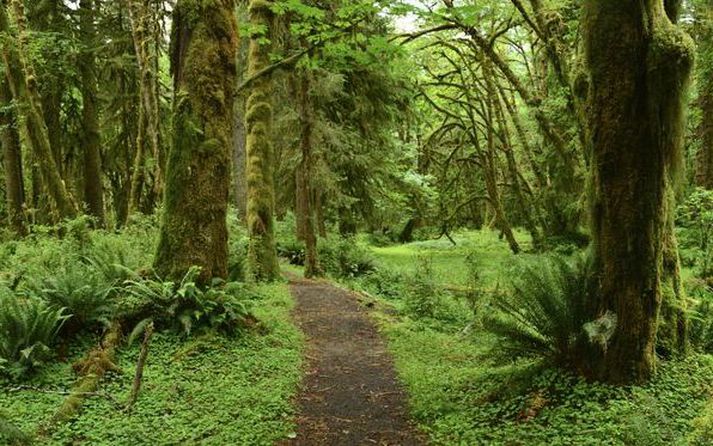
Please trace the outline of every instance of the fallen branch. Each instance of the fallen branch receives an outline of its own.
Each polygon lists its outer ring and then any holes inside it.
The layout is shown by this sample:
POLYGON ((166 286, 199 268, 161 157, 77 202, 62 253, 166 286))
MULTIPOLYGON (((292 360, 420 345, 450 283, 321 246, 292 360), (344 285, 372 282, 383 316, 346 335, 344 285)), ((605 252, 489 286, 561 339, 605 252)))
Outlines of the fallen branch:
POLYGON ((114 363, 115 359, 115 351, 121 340, 121 324, 114 321, 104 336, 99 346, 89 352, 86 358, 74 364, 73 367, 80 377, 72 390, 61 406, 48 422, 39 428, 39 435, 44 436, 49 433, 49 429, 56 425, 70 420, 81 408, 86 396, 95 393, 103 377, 107 371, 121 371, 114 363))
POLYGON ((136 401, 142 384, 143 372, 148 353, 150 342, 154 332, 154 325, 151 321, 145 328, 144 336, 138 360, 131 393, 127 402, 125 410, 130 411, 136 401))

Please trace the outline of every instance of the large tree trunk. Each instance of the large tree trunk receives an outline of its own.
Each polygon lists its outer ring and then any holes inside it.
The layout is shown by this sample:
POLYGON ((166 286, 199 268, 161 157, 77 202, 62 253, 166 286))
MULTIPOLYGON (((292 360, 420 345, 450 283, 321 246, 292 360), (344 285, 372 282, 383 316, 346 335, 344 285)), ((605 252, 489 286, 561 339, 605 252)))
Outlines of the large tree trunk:
POLYGON ((233 15, 233 0, 217 0, 210 2, 195 0, 179 0, 174 10, 171 59, 174 88, 173 144, 168 159, 163 219, 155 269, 163 277, 171 279, 181 278, 193 265, 202 267, 200 281, 205 282, 214 277, 227 278, 228 236, 226 219, 230 185, 230 163, 233 140, 232 127, 236 72, 237 26, 233 15))
POLYGON ((80 0, 80 24, 84 42, 88 47, 82 55, 79 68, 82 79, 82 97, 83 107, 82 114, 84 137, 84 198, 89 215, 95 217, 99 227, 103 227, 105 223, 103 186, 101 163, 101 136, 99 126, 97 100, 97 79, 95 57, 93 52, 96 45, 96 34, 94 22, 94 0, 80 0))
POLYGON ((6 199, 9 225, 17 235, 22 236, 28 234, 23 213, 23 208, 25 204, 24 185, 22 166, 22 155, 14 108, 9 108, 13 98, 7 80, 3 78, 0 82, 0 101, 4 108, 0 110, 0 139, 3 150, 3 164, 5 179, 6 199))
MULTIPOLYGON (((17 41, 16 50, 6 43, 3 48, 4 65, 9 68, 6 74, 14 97, 21 100, 25 117, 24 121, 28 141, 39 167, 43 182, 51 199, 59 218, 74 218, 78 213, 77 207, 74 202, 61 177, 53 155, 52 146, 42 112, 40 97, 36 82, 36 75, 32 66, 26 59, 27 35, 23 3, 19 0, 12 0, 19 35, 17 41), (20 66, 24 67, 24 73, 21 71, 20 66)), ((0 32, 11 34, 5 8, 0 9, 0 32)))
POLYGON ((313 132, 315 122, 313 106, 310 95, 310 74, 306 69, 297 74, 298 78, 297 94, 298 98, 301 133, 300 138, 301 160, 297 170, 296 199, 298 206, 295 207, 303 214, 297 221, 302 223, 302 227, 298 231, 302 236, 305 243, 305 277, 310 278, 321 276, 322 272, 319 264, 317 248, 317 240, 313 199, 312 172, 313 158, 312 154, 313 132))
MULTIPOLYGON (((268 75, 260 78, 253 83, 247 100, 246 115, 247 143, 246 142, 247 164, 246 170, 248 191, 247 218, 249 237, 248 268, 253 279, 270 281, 279 278, 279 267, 276 250, 274 232, 274 204, 275 198, 273 169, 274 159, 273 147, 270 141, 273 109, 271 103, 271 81, 268 75)), ((248 79, 270 64, 270 48, 261 41, 265 37, 271 38, 273 14, 270 8, 272 2, 265 0, 251 0, 249 6, 250 25, 257 29, 267 29, 268 36, 256 35, 251 36, 248 60, 248 79)))
POLYGON ((586 358, 588 371, 594 378, 615 383, 640 382, 650 378, 655 368, 655 344, 658 314, 661 306, 664 241, 669 223, 666 210, 669 190, 680 164, 685 90, 693 60, 693 45, 689 38, 672 24, 666 13, 662 0, 586 0, 585 4, 584 29, 587 62, 590 75, 588 138, 592 153, 592 247, 595 299, 593 317, 617 318, 611 338, 597 344, 586 358))

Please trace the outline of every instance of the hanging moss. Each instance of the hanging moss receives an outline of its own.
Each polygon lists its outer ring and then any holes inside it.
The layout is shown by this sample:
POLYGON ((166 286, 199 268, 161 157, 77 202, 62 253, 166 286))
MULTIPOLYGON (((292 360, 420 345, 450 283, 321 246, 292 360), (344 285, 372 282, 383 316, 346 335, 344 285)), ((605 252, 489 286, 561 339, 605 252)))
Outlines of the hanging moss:
MULTIPOLYGON (((246 149, 247 165, 246 169, 247 181, 247 220, 249 235, 248 267, 252 279, 270 281, 279 278, 279 267, 276 250, 273 219, 275 198, 273 165, 274 157, 271 141, 272 110, 271 101, 271 82, 269 76, 264 76, 253 83, 246 103, 246 128, 247 132, 246 149)), ((269 65, 269 46, 260 41, 262 36, 252 36, 248 58, 248 78, 269 65)), ((270 8, 271 2, 263 0, 252 0, 249 5, 250 24, 257 29, 271 29, 273 15, 270 8)))
POLYGON ((236 74, 237 30, 231 0, 182 0, 175 6, 172 44, 172 70, 174 81, 173 144, 168 158, 163 219, 155 269, 161 276, 172 279, 183 277, 190 267, 196 265, 202 268, 200 280, 227 276, 227 210, 230 181, 230 156, 232 141, 233 102, 236 74))

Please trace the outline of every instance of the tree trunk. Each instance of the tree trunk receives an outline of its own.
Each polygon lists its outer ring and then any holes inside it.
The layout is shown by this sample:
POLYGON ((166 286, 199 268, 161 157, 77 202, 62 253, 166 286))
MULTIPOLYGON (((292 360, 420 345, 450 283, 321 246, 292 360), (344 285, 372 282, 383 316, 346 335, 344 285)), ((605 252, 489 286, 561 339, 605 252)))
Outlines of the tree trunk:
MULTIPOLYGON (((24 56, 27 46, 27 33, 23 6, 21 0, 12 0, 19 35, 17 40, 16 51, 7 44, 4 45, 3 54, 5 65, 8 69, 7 75, 13 96, 23 102, 24 121, 28 141, 39 167, 43 182, 51 198, 59 218, 74 218, 78 213, 77 207, 67 189, 61 177, 53 155, 52 146, 40 105, 41 101, 36 82, 36 76, 33 68, 24 56), (20 71, 20 66, 24 67, 24 74, 20 71)), ((11 34, 5 8, 0 8, 0 32, 11 34)))
MULTIPOLYGON (((275 198, 273 169, 274 155, 271 140, 272 113, 271 96, 272 91, 271 78, 267 75, 260 78, 253 83, 248 96, 246 108, 246 118, 247 140, 246 144, 247 164, 246 168, 248 192, 247 203, 247 218, 249 237, 248 262, 249 273, 254 280, 263 281, 271 281, 279 278, 279 267, 276 250, 274 231, 274 206, 275 198)), ((249 18, 251 26, 256 29, 267 29, 267 35, 252 35, 248 58, 248 79, 264 68, 270 65, 270 47, 260 41, 265 37, 270 38, 273 18, 271 7, 272 2, 267 0, 251 0, 249 4, 249 18)))
POLYGON ((0 100, 4 108, 0 110, 0 139, 2 143, 7 209, 10 226, 17 235, 22 236, 28 234, 23 211, 25 203, 21 148, 14 107, 9 106, 13 99, 7 80, 3 78, 0 82, 0 100))
POLYGON ((96 45, 96 34, 94 22, 94 0, 80 0, 80 25, 84 40, 87 47, 81 57, 79 69, 82 80, 81 88, 83 107, 82 113, 84 137, 84 200, 87 206, 88 213, 96 219, 99 227, 105 227, 104 200, 101 163, 101 136, 99 126, 97 100, 97 79, 95 57, 93 52, 96 45))
POLYGON ((695 184, 709 190, 713 190, 713 22, 713 0, 707 0, 706 7, 702 9, 702 15, 703 29, 698 39, 698 52, 700 61, 697 65, 698 70, 697 81, 699 85, 699 105, 701 112, 701 121, 698 127, 697 132, 701 145, 696 157, 695 172, 695 184))
POLYGON ((302 218, 298 220, 302 222, 301 232, 305 245, 305 277, 310 278, 321 276, 322 272, 319 264, 317 248, 317 238, 315 228, 314 206, 312 200, 313 193, 312 180, 312 166, 314 161, 312 156, 313 132, 315 123, 313 106, 310 96, 310 73, 304 70, 295 75, 299 77, 298 84, 298 97, 301 132, 300 138, 301 160, 298 167, 296 196, 299 206, 295 207, 301 210, 302 218))
POLYGON ((661 306, 664 241, 669 222, 666 214, 667 194, 681 161, 685 91, 693 59, 693 45, 689 38, 672 24, 666 13, 662 0, 587 0, 584 4, 584 31, 586 58, 590 76, 588 127, 588 139, 592 152, 592 259, 594 287, 593 318, 617 319, 612 336, 596 344, 584 359, 586 370, 593 378, 614 383, 643 382, 655 371, 655 344, 658 314, 661 306))
POLYGON ((179 279, 193 266, 201 267, 200 281, 204 283, 215 277, 227 278, 228 248, 227 212, 230 184, 230 163, 233 140, 232 130, 236 72, 237 28, 233 12, 233 0, 217 0, 210 2, 198 0, 179 0, 174 10, 172 35, 171 64, 174 83, 173 144, 168 158, 163 218, 158 250, 154 265, 160 276, 174 280, 179 279))
POLYGON ((146 163, 146 148, 150 149, 154 167, 154 195, 160 195, 164 181, 162 148, 160 142, 160 108, 157 63, 159 55, 154 44, 156 38, 157 18, 153 12, 151 2, 147 0, 129 0, 128 9, 136 57, 139 70, 139 97, 140 130, 137 136, 137 153, 134 161, 129 214, 138 211, 141 206, 141 195, 147 180, 146 163))
POLYGON ((236 102, 236 115, 234 121, 234 134, 235 138, 234 149, 234 181, 235 203, 238 216, 241 221, 246 221, 247 203, 246 152, 245 106, 245 100, 241 97, 236 102))

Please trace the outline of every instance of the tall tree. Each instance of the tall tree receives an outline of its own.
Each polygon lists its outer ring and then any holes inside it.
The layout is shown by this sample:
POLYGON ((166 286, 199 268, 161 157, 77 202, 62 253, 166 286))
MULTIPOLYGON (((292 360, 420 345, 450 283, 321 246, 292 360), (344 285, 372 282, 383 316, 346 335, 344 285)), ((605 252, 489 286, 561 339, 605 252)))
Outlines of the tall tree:
POLYGON ((685 90, 694 57, 692 41, 672 23, 662 0, 586 0, 584 4, 584 33, 586 61, 589 73, 588 141, 592 151, 591 189, 594 287, 594 317, 617 320, 612 336, 587 357, 588 369, 593 377, 615 383, 648 380, 655 368, 654 350, 657 328, 657 320, 662 299, 662 272, 665 247, 663 241, 667 232, 671 190, 681 158, 685 90))
POLYGON ((301 157, 296 173, 296 209, 298 216, 298 223, 301 227, 297 231, 305 243, 305 277, 310 278, 322 275, 318 257, 314 206, 313 167, 314 163, 313 154, 313 135, 315 123, 314 106, 310 98, 311 92, 311 82, 309 70, 304 69, 295 74, 297 78, 297 96, 300 126, 300 147, 301 157))
POLYGON ((81 91, 83 108, 82 107, 84 166, 84 200, 89 214, 96 218, 99 226, 103 227, 105 223, 104 206, 104 197, 101 162, 101 136, 98 116, 99 110, 98 103, 97 66, 94 52, 98 43, 95 28, 95 0, 80 0, 80 27, 85 47, 81 57, 79 68, 82 79, 81 91))
POLYGON ((161 38, 161 29, 155 3, 150 0, 127 0, 128 12, 131 24, 133 42, 140 75, 139 94, 140 98, 137 139, 137 150, 132 170, 132 179, 129 203, 129 212, 127 216, 140 208, 142 192, 146 182, 148 172, 146 148, 150 149, 155 171, 155 181, 154 188, 156 192, 161 190, 164 176, 163 172, 160 127, 160 110, 158 72, 157 73, 159 53, 157 49, 156 41, 161 38))
MULTIPOLYGON (((279 277, 279 267, 276 250, 274 231, 274 156, 271 138, 271 132, 273 113, 271 91, 271 76, 266 74, 253 82, 247 100, 245 117, 247 134, 246 150, 247 162, 246 172, 247 178, 247 221, 249 236, 248 266, 252 277, 257 280, 273 280, 279 277)), ((274 16, 271 10, 272 2, 268 0, 251 0, 249 4, 249 21, 254 33, 251 37, 248 59, 248 78, 252 78, 270 65, 270 47, 267 43, 272 36, 270 31, 273 27, 274 16)))
POLYGON ((53 155, 52 144, 42 112, 41 101, 34 69, 27 57, 28 36, 23 3, 19 0, 11 0, 18 30, 18 37, 13 39, 5 7, 0 8, 0 32, 5 33, 6 37, 3 42, 3 57, 7 71, 8 80, 14 98, 21 102, 28 143, 37 161, 44 185, 51 198, 59 218, 74 217, 78 214, 78 209, 61 176, 53 155), (14 48, 9 42, 15 42, 14 48))
POLYGON ((178 279, 193 265, 201 267, 201 281, 227 276, 227 209, 229 196, 231 153, 233 145, 233 105, 236 75, 237 29, 232 0, 179 0, 174 10, 172 35, 171 64, 174 86, 173 143, 168 159, 164 203, 164 211, 155 269, 163 277, 178 279))
POLYGON ((4 76, 0 80, 0 103, 2 107, 0 111, 0 142, 2 146, 3 166, 5 177, 5 186, 8 217, 10 225, 17 235, 25 235, 27 231, 23 215, 23 209, 25 202, 22 163, 22 155, 15 111, 13 104, 13 98, 7 80, 4 76))
POLYGON ((698 134, 701 146, 696 156, 695 176, 696 184, 707 189, 713 189, 713 0, 702 0, 696 17, 699 22, 698 37, 698 47, 699 61, 697 65, 698 99, 701 112, 701 121, 698 127, 698 134))

